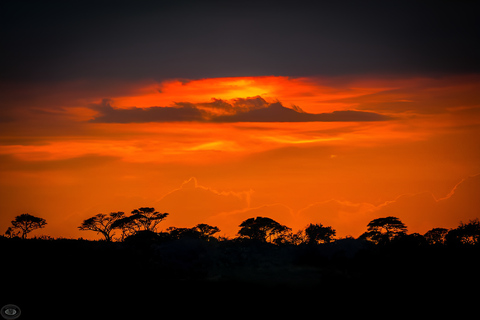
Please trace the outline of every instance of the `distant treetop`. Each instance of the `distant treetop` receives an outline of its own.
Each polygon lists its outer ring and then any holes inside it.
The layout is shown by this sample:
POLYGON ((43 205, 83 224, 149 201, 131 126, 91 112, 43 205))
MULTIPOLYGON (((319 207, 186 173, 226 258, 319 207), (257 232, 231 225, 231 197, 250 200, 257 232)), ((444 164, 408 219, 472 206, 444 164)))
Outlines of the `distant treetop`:
POLYGON ((26 235, 35 229, 44 228, 47 223, 45 219, 31 215, 27 213, 26 214, 22 214, 15 217, 11 222, 13 226, 8 228, 6 234, 10 236, 14 236, 21 232, 22 239, 24 239, 28 236, 26 235))

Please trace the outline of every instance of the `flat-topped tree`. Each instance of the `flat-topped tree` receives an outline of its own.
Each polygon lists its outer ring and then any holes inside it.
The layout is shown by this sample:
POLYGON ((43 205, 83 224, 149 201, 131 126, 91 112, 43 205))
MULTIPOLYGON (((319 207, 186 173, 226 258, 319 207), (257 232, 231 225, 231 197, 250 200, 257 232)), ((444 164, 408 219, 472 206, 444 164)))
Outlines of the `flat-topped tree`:
POLYGON ((119 219, 112 224, 112 228, 121 230, 122 234, 122 240, 130 236, 135 234, 140 231, 144 231, 157 232, 156 228, 158 224, 166 218, 170 214, 166 213, 161 213, 157 212, 154 208, 148 207, 142 207, 132 211, 130 216, 125 216, 119 219))
POLYGON ((83 231, 87 230, 94 231, 103 235, 106 241, 111 241, 113 236, 114 223, 124 217, 124 212, 113 212, 108 215, 100 213, 94 216, 83 221, 81 225, 78 228, 83 231))
POLYGON ((367 226, 367 231, 361 237, 372 241, 378 243, 385 243, 390 241, 399 236, 406 234, 407 228, 405 224, 401 222, 399 218, 391 216, 375 219, 369 222, 367 226))
POLYGON ((237 234, 242 238, 246 238, 254 240, 258 240, 264 242, 268 241, 271 242, 277 237, 291 230, 289 227, 282 225, 276 221, 272 219, 265 217, 258 217, 254 218, 250 218, 244 221, 239 225, 240 229, 237 234))
POLYGON ((142 207, 134 210, 133 209, 132 214, 129 218, 135 221, 140 225, 142 230, 156 232, 156 226, 170 214, 166 213, 160 213, 156 211, 153 207, 142 207))
POLYGON ((215 226, 211 226, 207 224, 201 223, 203 224, 198 224, 193 228, 198 232, 199 232, 201 238, 204 239, 208 239, 212 238, 214 234, 220 232, 220 230, 219 228, 215 226))
POLYGON ((27 213, 26 214, 22 214, 15 217, 15 219, 11 221, 12 227, 8 230, 13 233, 15 230, 19 230, 22 234, 21 236, 24 240, 27 236, 27 234, 36 229, 44 228, 47 223, 45 219, 31 215, 27 213))

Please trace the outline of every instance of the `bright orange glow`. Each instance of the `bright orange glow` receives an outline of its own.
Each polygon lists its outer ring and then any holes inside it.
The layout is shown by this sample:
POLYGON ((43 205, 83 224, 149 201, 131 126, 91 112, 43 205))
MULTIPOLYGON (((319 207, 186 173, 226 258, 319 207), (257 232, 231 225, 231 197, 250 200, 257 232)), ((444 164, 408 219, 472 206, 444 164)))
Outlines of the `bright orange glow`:
POLYGON ((327 112, 347 108, 353 104, 340 102, 338 100, 372 94, 387 89, 383 86, 375 87, 380 84, 368 83, 369 87, 347 88, 334 88, 323 84, 326 80, 311 78, 270 77, 217 78, 186 81, 175 80, 151 84, 139 89, 134 95, 114 97, 116 107, 132 107, 147 108, 153 106, 167 106, 175 102, 190 102, 194 103, 209 102, 212 98, 226 100, 258 96, 268 99, 278 99, 288 106, 292 104, 299 105, 307 111, 318 112, 327 112))
POLYGON ((164 229, 170 226, 187 227, 201 222, 219 226, 222 235, 234 236, 243 219, 259 215, 268 216, 297 230, 311 222, 334 226, 338 236, 357 236, 365 230, 367 222, 379 216, 395 215, 405 222, 411 232, 423 233, 434 227, 453 227, 478 215, 480 204, 478 199, 480 164, 480 79, 476 76, 441 78, 294 78, 269 76, 129 83, 93 86, 80 82, 37 88, 31 98, 15 104, 8 110, 11 120, 4 122, 0 129, 0 186, 2 194, 0 224, 2 234, 15 215, 27 212, 47 219, 47 227, 38 232, 54 236, 95 238, 95 234, 77 231, 81 221, 99 212, 130 211, 141 206, 152 206, 171 215, 161 224, 164 229), (137 122, 130 122, 127 114, 122 114, 121 121, 116 121, 117 110, 125 110, 142 115, 153 107, 181 108, 188 104, 187 111, 233 114, 245 112, 235 105, 236 100, 257 96, 261 111, 278 100, 290 112, 317 114, 342 111, 369 112, 384 116, 382 121, 356 121, 348 120, 304 122, 180 121, 138 118, 137 122), (110 112, 109 121, 94 121, 102 113, 110 112), (103 99, 109 99, 109 105, 101 105, 103 99), (222 106, 211 105, 221 99, 222 106))

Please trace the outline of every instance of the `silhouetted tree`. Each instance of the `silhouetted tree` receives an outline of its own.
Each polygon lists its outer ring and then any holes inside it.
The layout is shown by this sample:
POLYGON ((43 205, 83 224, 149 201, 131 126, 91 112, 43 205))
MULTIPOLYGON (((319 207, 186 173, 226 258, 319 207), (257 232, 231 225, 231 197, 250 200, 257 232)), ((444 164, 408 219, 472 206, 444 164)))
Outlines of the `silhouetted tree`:
POLYGON ((240 229, 238 234, 241 238, 245 238, 257 240, 265 242, 268 241, 272 243, 273 239, 286 232, 291 231, 291 229, 279 223, 272 219, 264 217, 257 217, 255 218, 250 218, 244 221, 239 225, 240 229))
POLYGON ((124 212, 113 212, 107 215, 100 213, 94 216, 83 221, 81 225, 78 228, 83 231, 89 230, 94 231, 103 235, 106 241, 111 241, 113 236, 112 232, 113 232, 114 228, 113 226, 115 222, 116 222, 124 217, 124 212))
POLYGON ((138 231, 140 230, 138 225, 135 220, 132 216, 126 216, 128 217, 123 217, 119 219, 112 223, 112 229, 119 229, 121 232, 121 236, 120 240, 122 241, 124 240, 128 237, 134 234, 138 231))
POLYGON ((433 228, 425 233, 424 236, 428 244, 436 245, 437 244, 444 244, 445 242, 445 237, 448 232, 448 229, 442 228, 433 228))
POLYGON ((156 211, 153 207, 142 207, 132 211, 132 218, 136 221, 142 226, 143 230, 149 231, 156 232, 156 228, 158 224, 168 216, 168 213, 160 213, 156 211))
POLYGON ((336 234, 336 231, 330 226, 325 227, 321 224, 310 224, 306 227, 305 231, 306 239, 307 243, 312 244, 321 242, 326 243, 327 243, 331 242, 336 234))
POLYGON ((461 222, 459 227, 455 229, 450 230, 445 237, 447 244, 455 245, 459 244, 463 244, 474 245, 480 243, 480 222, 478 218, 471 220, 467 224, 461 222))
POLYGON ((403 222, 401 222, 399 218, 391 216, 388 217, 375 219, 369 222, 367 226, 367 231, 359 237, 376 243, 384 243, 388 242, 397 237, 406 234, 407 228, 403 222))
POLYGON ((157 212, 154 208, 148 207, 142 207, 132 211, 130 216, 125 216, 119 219, 112 224, 112 229, 120 229, 122 232, 122 239, 124 239, 128 236, 130 236, 140 231, 147 231, 156 232, 156 228, 158 224, 166 218, 170 214, 166 213, 161 213, 157 212))
POLYGON ((199 224, 192 228, 185 228, 171 227, 167 228, 167 231, 173 239, 190 238, 200 239, 207 240, 213 238, 213 235, 221 230, 217 227, 208 225, 209 224, 199 224))
POLYGON ((198 224, 193 228, 200 233, 202 239, 208 239, 212 238, 214 234, 220 232, 220 230, 219 228, 215 226, 211 226, 207 224, 198 224))
POLYGON ((14 233, 14 230, 19 230, 22 234, 22 239, 26 238, 27 234, 36 229, 44 228, 47 223, 45 219, 38 217, 33 216, 27 213, 15 217, 15 218, 12 222, 11 233, 14 233))

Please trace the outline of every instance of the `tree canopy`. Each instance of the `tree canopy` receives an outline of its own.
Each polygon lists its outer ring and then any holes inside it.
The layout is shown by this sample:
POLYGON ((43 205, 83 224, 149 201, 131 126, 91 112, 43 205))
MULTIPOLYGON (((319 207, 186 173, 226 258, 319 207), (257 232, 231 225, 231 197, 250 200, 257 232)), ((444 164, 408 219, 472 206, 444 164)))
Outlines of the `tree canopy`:
POLYGON ((379 218, 373 220, 368 223, 367 227, 367 231, 360 237, 377 243, 383 243, 388 242, 399 236, 406 234, 407 230, 406 226, 399 218, 391 216, 387 217, 379 218))
POLYGON ((112 224, 112 228, 121 230, 122 234, 122 239, 132 235, 140 231, 146 231, 157 232, 156 228, 158 224, 166 218, 170 214, 166 213, 160 213, 156 211, 153 207, 142 207, 132 211, 130 216, 123 216, 112 224))
POLYGON ((21 236, 24 240, 27 236, 27 234, 36 229, 44 228, 47 223, 45 219, 31 215, 27 213, 26 214, 22 214, 15 217, 15 219, 11 221, 12 225, 7 231, 10 234, 15 234, 15 229, 22 233, 21 236))
POLYGON ((305 230, 306 238, 307 243, 312 244, 323 242, 323 243, 327 243, 331 242, 336 234, 336 231, 330 226, 324 226, 321 224, 309 224, 306 228, 305 230))
POLYGON ((170 236, 175 239, 188 238, 193 238, 197 239, 210 240, 214 234, 219 232, 221 230, 215 226, 211 226, 207 224, 198 224, 192 228, 183 228, 171 227, 167 228, 167 232, 169 232, 170 236))
POLYGON ((245 238, 262 241, 263 242, 273 242, 274 239, 283 233, 290 231, 292 230, 288 227, 283 225, 272 219, 264 217, 257 217, 253 218, 250 218, 244 221, 239 225, 240 229, 237 234, 242 238, 245 238))
POLYGON ((467 223, 461 222, 459 227, 451 230, 446 234, 445 238, 447 243, 454 245, 462 244, 469 245, 474 245, 480 243, 480 221, 477 217, 477 219, 471 220, 467 223))
POLYGON ((107 215, 100 213, 94 216, 83 221, 83 222, 78 228, 83 231, 88 230, 94 231, 103 235, 106 241, 111 241, 113 234, 113 224, 124 217, 124 212, 113 212, 107 215))
POLYGON ((445 237, 448 232, 448 229, 444 228, 433 228, 425 233, 424 236, 428 244, 444 244, 445 242, 445 237))

